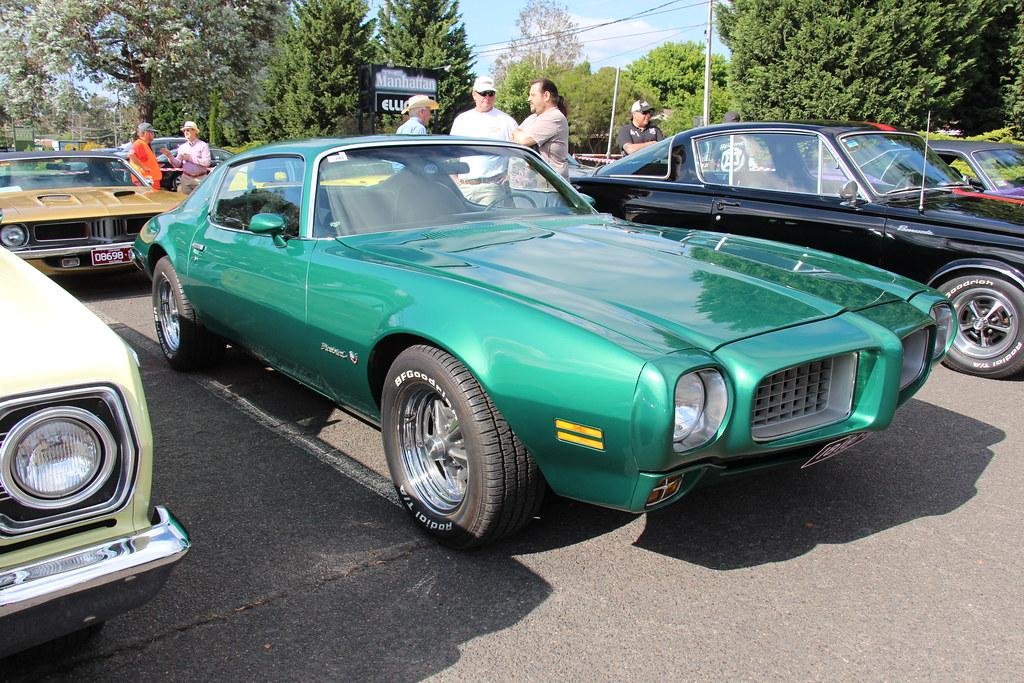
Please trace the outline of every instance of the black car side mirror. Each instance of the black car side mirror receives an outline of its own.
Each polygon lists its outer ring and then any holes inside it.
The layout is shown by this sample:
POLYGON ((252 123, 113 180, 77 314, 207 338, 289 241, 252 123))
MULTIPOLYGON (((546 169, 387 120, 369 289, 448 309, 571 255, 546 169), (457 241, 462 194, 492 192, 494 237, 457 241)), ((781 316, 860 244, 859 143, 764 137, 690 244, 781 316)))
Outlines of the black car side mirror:
POLYGON ((855 204, 858 196, 858 186, 856 181, 850 180, 842 188, 839 195, 844 203, 855 204))

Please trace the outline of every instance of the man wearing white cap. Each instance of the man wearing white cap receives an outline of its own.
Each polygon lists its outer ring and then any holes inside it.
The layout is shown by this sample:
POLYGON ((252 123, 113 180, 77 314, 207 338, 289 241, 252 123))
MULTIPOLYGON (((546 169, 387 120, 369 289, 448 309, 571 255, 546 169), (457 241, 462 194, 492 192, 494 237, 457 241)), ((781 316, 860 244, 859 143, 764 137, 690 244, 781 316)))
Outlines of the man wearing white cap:
MULTIPOLYGON (((474 80, 472 95, 476 107, 457 115, 451 129, 451 135, 510 141, 517 124, 512 117, 495 107, 496 91, 494 81, 490 76, 480 76, 474 80)), ((502 156, 478 155, 462 159, 469 165, 469 172, 460 175, 457 180, 464 195, 473 202, 490 204, 507 193, 507 185, 503 185, 505 173, 502 156)))
POLYGON ((171 165, 183 171, 178 186, 178 192, 188 195, 197 187, 209 172, 211 163, 211 157, 209 145, 198 137, 198 127, 194 121, 185 121, 180 130, 186 138, 186 142, 179 145, 173 154, 166 148, 161 148, 160 152, 165 155, 171 165))
POLYGON ((414 95, 408 99, 402 113, 409 115, 409 119, 396 130, 396 134, 415 135, 424 135, 429 134, 426 125, 430 120, 432 111, 438 108, 439 104, 425 95, 414 95))
POLYGON ((617 142, 625 156, 665 138, 662 132, 657 126, 651 125, 651 119, 653 112, 653 107, 645 100, 636 100, 631 107, 631 122, 622 126, 619 132, 617 142))

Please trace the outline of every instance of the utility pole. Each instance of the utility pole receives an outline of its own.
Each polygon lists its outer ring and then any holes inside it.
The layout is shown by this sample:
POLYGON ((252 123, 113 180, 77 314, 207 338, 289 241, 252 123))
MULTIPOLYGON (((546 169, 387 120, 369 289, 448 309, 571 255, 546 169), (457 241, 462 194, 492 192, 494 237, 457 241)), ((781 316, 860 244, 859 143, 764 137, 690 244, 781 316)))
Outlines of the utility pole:
POLYGON ((711 48, 713 21, 713 8, 714 0, 708 0, 706 39, 705 65, 704 84, 703 115, 703 125, 710 125, 710 97, 711 75, 711 48))
POLYGON ((608 141, 606 154, 606 158, 610 158, 611 151, 614 132, 615 115, 617 100, 617 96, 619 81, 620 68, 616 66, 616 73, 613 94, 613 100, 611 110, 610 123, 608 141))

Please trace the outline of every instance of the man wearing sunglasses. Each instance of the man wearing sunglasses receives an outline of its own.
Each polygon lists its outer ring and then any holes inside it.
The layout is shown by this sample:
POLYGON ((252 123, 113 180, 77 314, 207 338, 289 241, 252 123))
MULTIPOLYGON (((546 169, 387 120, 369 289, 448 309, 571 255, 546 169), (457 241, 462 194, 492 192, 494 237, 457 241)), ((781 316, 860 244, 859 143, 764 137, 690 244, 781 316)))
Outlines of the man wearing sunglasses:
POLYGON ((617 141, 624 155, 636 152, 644 147, 664 139, 664 135, 658 127, 651 124, 651 119, 653 112, 653 108, 647 101, 637 100, 631 107, 631 122, 622 126, 619 131, 617 141))
MULTIPOLYGON (((476 107, 457 115, 452 126, 450 135, 511 141, 513 130, 518 126, 513 117, 494 107, 496 95, 494 80, 488 76, 480 76, 474 81, 472 95, 476 107)), ((484 204, 491 204, 507 194, 506 172, 501 156, 479 155, 462 159, 469 165, 469 172, 460 174, 457 181, 463 194, 471 201, 484 204)))

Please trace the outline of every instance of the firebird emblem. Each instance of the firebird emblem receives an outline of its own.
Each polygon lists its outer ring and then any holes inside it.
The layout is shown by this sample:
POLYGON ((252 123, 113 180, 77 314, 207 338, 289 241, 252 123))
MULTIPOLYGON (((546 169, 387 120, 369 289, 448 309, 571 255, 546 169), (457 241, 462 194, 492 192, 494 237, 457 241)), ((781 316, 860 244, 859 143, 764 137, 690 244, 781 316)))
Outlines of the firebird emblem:
POLYGON ((348 359, 354 364, 358 364, 359 356, 355 351, 345 351, 332 346, 326 343, 322 342, 319 349, 343 359, 348 359))

